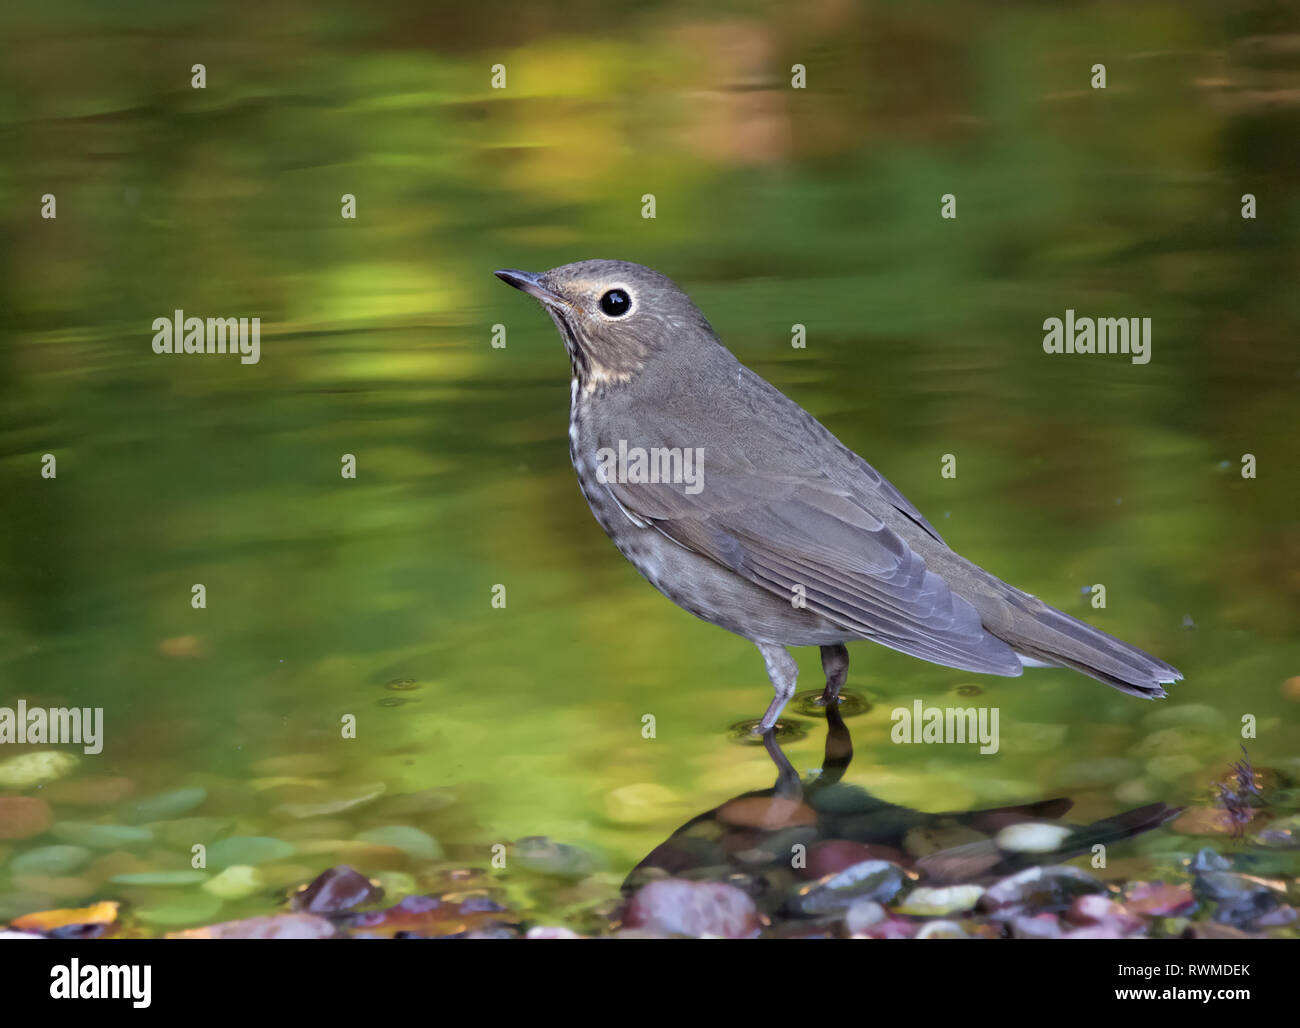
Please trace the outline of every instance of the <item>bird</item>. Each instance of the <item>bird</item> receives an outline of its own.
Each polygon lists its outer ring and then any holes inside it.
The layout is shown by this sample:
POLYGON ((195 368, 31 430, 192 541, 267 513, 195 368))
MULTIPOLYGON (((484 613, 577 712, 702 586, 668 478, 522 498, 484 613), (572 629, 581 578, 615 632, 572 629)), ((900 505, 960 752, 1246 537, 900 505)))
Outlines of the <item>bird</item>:
POLYGON ((819 646, 825 685, 818 704, 837 704, 849 670, 847 643, 865 639, 948 668, 1016 678, 1027 666, 1069 668, 1135 697, 1156 699, 1183 675, 1171 665, 1048 604, 960 556, 894 485, 795 402, 737 360, 690 297, 670 279, 646 266, 623 260, 590 259, 536 273, 504 268, 494 275, 541 303, 560 333, 572 367, 569 437, 570 458, 591 512, 617 548, 654 587, 685 611, 753 642, 762 656, 774 697, 752 732, 771 733, 796 688, 798 667, 788 647, 819 646))

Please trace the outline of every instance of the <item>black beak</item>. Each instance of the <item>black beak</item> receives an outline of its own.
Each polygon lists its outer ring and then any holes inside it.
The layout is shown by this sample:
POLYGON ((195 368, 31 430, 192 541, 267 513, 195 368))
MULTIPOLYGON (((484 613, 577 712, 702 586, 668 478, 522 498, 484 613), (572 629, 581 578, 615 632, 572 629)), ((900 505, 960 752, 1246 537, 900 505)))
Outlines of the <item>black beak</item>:
POLYGON ((540 274, 510 269, 504 269, 493 272, 499 279, 550 306, 574 307, 570 302, 542 285, 540 274))

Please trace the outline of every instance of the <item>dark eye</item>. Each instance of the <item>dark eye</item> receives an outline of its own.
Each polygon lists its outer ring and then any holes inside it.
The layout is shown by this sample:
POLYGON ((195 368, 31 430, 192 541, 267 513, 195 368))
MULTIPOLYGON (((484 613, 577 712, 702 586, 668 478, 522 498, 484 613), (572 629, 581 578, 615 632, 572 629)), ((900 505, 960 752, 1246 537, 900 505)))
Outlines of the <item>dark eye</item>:
POLYGON ((600 307, 607 316, 614 317, 623 316, 630 308, 631 300, 628 294, 622 289, 613 289, 604 293, 600 300, 600 307))

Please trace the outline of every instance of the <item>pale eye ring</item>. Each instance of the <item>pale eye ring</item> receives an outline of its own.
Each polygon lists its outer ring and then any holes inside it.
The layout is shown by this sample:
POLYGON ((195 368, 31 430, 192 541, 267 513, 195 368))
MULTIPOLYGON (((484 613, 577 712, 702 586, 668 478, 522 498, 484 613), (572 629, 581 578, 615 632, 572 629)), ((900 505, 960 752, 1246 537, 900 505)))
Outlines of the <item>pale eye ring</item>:
POLYGON ((601 297, 599 303, 602 312, 609 317, 621 317, 629 311, 632 304, 631 299, 627 292, 619 287, 606 291, 601 297))

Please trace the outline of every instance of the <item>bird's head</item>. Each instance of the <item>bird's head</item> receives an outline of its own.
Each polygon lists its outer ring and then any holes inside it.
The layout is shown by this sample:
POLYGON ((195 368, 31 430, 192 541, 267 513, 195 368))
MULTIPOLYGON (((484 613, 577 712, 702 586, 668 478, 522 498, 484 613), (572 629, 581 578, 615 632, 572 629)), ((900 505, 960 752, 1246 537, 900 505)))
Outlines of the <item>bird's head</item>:
POLYGON ((694 346, 717 345, 710 325, 688 296, 669 279, 647 267, 630 262, 614 260, 584 260, 537 273, 514 270, 497 270, 495 276, 538 300, 554 320, 569 353, 576 377, 586 389, 629 382, 655 357, 666 352, 680 353, 694 346))

